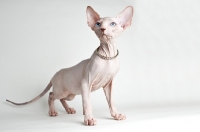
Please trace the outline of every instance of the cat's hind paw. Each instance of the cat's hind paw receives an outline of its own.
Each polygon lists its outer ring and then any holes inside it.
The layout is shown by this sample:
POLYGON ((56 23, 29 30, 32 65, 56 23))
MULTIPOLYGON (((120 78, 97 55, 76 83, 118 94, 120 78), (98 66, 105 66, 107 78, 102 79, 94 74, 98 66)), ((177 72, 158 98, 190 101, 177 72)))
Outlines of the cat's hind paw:
POLYGON ((73 108, 67 108, 66 110, 68 114, 75 114, 76 112, 77 111, 73 108))

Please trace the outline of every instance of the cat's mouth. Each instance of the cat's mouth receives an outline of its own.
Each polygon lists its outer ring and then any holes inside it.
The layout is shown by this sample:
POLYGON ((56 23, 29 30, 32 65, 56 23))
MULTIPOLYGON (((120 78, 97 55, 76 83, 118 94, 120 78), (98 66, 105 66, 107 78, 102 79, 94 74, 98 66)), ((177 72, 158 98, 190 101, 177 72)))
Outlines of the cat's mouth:
POLYGON ((112 39, 112 36, 107 35, 103 33, 102 36, 102 38, 111 39, 112 39))

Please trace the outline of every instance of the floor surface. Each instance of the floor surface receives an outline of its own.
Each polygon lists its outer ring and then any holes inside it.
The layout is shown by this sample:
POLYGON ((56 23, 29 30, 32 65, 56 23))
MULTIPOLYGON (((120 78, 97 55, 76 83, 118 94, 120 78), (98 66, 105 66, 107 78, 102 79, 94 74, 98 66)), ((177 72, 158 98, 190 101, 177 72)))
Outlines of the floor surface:
POLYGON ((92 127, 84 126, 83 121, 83 117, 80 109, 78 109, 76 114, 72 115, 67 114, 63 109, 57 109, 59 115, 56 117, 49 117, 45 111, 43 110, 39 112, 30 109, 26 107, 16 107, 5 103, 4 106, 6 107, 10 107, 11 111, 2 111, 0 114, 0 131, 3 132, 62 132, 71 131, 69 132, 80 131, 96 131, 94 132, 102 131, 106 132, 107 131, 124 131, 147 132, 200 132, 200 106, 198 103, 194 104, 186 104, 180 105, 182 104, 170 105, 152 105, 148 106, 146 105, 142 106, 126 107, 125 106, 120 109, 127 115, 127 119, 123 121, 116 121, 111 118, 109 114, 108 108, 94 108, 93 113, 97 120, 97 125, 92 127), (27 109, 29 111, 23 111, 27 109))

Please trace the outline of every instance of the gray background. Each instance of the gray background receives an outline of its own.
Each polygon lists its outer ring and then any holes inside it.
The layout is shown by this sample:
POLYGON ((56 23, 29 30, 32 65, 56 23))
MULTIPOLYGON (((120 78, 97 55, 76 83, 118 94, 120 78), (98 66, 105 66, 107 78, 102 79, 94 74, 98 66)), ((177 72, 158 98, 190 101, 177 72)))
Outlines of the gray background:
MULTIPOLYGON (((200 108, 200 42, 200 1, 196 0, 170 0, 166 1, 150 0, 152 1, 145 0, 141 1, 137 0, 109 1, 103 0, 99 1, 95 0, 81 1, 75 0, 71 1, 59 0, 0 0, 0 100, 1 116, 0 121, 6 123, 0 127, 4 131, 22 130, 27 131, 30 127, 23 129, 24 124, 8 127, 9 122, 15 123, 14 116, 18 119, 23 116, 27 116, 21 120, 26 121, 33 117, 37 121, 42 117, 49 120, 47 115, 48 109, 47 101, 48 95, 46 95, 37 102, 27 106, 17 107, 13 107, 5 102, 6 98, 18 102, 23 102, 31 99, 41 93, 55 73, 62 68, 73 66, 82 60, 90 57, 93 52, 99 45, 99 41, 91 29, 87 26, 86 19, 86 7, 90 5, 103 17, 109 16, 114 17, 124 9, 127 5, 131 5, 135 8, 132 26, 127 29, 118 40, 118 44, 121 66, 114 82, 114 100, 119 111, 129 114, 130 119, 160 117, 154 113, 153 115, 148 115, 148 110, 138 117, 140 111, 145 111, 146 108, 159 108, 158 111, 163 107, 165 112, 172 108, 173 115, 179 115, 180 111, 199 114, 200 108), (39 116, 33 115, 38 113, 39 116)), ((100 118, 100 124, 104 122, 112 124, 114 121, 110 120, 106 122, 110 116, 106 100, 102 89, 91 94, 91 98, 94 111, 100 118)), ((81 96, 77 96, 73 101, 68 103, 77 110, 77 116, 74 117, 78 122, 83 120, 82 111, 81 96)), ((66 115, 60 103, 55 101, 58 112, 66 116, 65 118, 74 118, 70 115, 66 115)), ((72 125, 78 126, 81 123, 71 121, 72 125)), ((124 123, 129 123, 135 120, 129 120, 124 123)), ((164 114, 167 118, 170 114, 164 114)), ((54 120, 59 120, 62 116, 54 120)))

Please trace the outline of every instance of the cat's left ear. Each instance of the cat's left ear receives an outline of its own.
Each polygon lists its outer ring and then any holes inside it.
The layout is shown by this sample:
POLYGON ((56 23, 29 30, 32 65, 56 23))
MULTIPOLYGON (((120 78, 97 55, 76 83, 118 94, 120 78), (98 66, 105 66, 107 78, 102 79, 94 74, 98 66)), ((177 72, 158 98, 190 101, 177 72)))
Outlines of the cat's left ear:
POLYGON ((90 28, 91 26, 92 31, 94 28, 95 24, 100 18, 99 14, 97 12, 96 13, 92 7, 88 6, 86 10, 87 19, 87 23, 90 28))
POLYGON ((125 8, 117 17, 122 28, 125 29, 130 26, 131 26, 133 14, 134 12, 134 10, 132 6, 129 6, 125 8))

